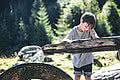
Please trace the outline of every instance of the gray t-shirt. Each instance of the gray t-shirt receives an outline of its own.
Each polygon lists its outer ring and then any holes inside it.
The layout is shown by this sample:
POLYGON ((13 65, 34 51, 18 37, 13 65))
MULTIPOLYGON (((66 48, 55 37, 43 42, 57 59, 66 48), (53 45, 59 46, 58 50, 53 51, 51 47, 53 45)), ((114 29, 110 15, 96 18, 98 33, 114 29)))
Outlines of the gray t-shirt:
MULTIPOLYGON (((91 30, 91 32, 86 31, 82 32, 80 31, 78 26, 76 26, 72 29, 71 30, 65 38, 65 40, 72 40, 85 39, 91 39, 92 38, 93 39, 98 38, 98 37, 94 29, 91 30)), ((73 65, 78 68, 79 68, 88 64, 91 64, 93 61, 93 57, 92 53, 86 53, 88 54, 84 53, 83 54, 81 53, 77 54, 73 54, 72 61, 73 61, 73 65)))

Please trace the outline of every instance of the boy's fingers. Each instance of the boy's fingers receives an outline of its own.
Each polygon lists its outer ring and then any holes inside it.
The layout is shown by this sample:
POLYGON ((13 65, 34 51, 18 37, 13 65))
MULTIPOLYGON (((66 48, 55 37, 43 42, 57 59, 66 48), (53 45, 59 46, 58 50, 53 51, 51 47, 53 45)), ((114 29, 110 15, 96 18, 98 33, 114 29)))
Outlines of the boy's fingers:
POLYGON ((88 26, 88 24, 86 22, 81 25, 83 26, 88 26))

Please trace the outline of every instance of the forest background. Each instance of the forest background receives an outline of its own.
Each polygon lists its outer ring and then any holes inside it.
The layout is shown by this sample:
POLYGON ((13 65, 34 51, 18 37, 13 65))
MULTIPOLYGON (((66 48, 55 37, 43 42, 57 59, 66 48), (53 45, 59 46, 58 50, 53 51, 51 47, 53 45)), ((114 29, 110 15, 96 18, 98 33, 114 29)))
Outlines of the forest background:
POLYGON ((100 37, 109 36, 116 36, 120 35, 120 24, 119 26, 120 20, 120 0, 1 0, 0 3, 0 55, 3 56, 9 56, 14 55, 14 53, 19 51, 22 47, 30 45, 35 45, 42 46, 46 44, 56 43, 62 41, 70 29, 79 24, 81 15, 85 12, 87 11, 91 12, 95 14, 97 18, 97 22, 96 27, 95 29, 98 34, 100 37))
MULTIPOLYGON (((9 69, 14 64, 18 61, 17 57, 15 55, 22 47, 27 46, 34 45, 43 46, 46 44, 52 44, 61 42, 64 38, 70 29, 79 24, 81 15, 85 12, 89 11, 95 14, 97 18, 97 23, 95 29, 99 36, 102 37, 115 36, 119 36, 120 34, 120 0, 0 0, 0 70, 4 69, 5 70, 9 69)), ((56 66, 61 69, 62 69, 66 72, 71 76, 73 77, 73 68, 72 64, 71 57, 64 55, 57 54, 48 56, 52 58, 52 60, 49 64, 56 66)), ((93 64, 93 72, 100 69, 102 67, 106 67, 119 62, 115 59, 115 52, 104 52, 93 56, 100 61, 103 66, 99 65, 93 64)))

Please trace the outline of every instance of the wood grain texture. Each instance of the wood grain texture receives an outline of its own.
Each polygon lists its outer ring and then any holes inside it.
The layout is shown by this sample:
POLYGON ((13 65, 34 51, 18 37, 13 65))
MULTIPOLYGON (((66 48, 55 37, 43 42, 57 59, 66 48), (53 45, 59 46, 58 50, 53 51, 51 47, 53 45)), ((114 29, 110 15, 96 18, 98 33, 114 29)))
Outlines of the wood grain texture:
POLYGON ((120 36, 114 36, 110 37, 103 37, 95 39, 85 39, 70 41, 72 42, 64 41, 63 42, 56 44, 48 44, 43 46, 42 48, 45 54, 49 54, 60 53, 73 53, 71 54, 80 53, 85 53, 92 52, 107 51, 115 51, 120 49, 120 36))

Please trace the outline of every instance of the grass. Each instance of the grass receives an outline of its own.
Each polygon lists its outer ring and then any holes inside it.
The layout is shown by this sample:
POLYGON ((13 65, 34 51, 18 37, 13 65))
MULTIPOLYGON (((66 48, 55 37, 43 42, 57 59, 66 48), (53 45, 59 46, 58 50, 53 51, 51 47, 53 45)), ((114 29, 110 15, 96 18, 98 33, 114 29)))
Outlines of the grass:
MULTIPOLYGON (((67 58, 67 55, 64 55, 57 54, 49 56, 50 58, 51 56, 54 62, 50 62, 49 64, 53 65, 61 69, 71 76, 72 77, 74 77, 73 72, 73 68, 72 59, 71 58, 67 58)), ((100 52, 94 53, 95 58, 96 58, 102 63, 103 67, 99 67, 99 66, 93 64, 93 72, 94 72, 102 68, 113 65, 114 64, 119 62, 115 59, 115 51, 111 51, 109 52, 100 52)))
POLYGON ((73 77, 73 66, 71 58, 67 58, 67 55, 61 54, 63 55, 57 54, 53 55, 47 57, 51 57, 53 60, 53 62, 48 63, 52 65, 53 65, 61 69, 72 77, 73 77))
POLYGON ((5 69, 6 70, 11 67, 13 67, 11 66, 17 62, 17 58, 13 57, 8 57, 10 58, 5 57, 1 57, 3 58, 0 58, 0 69, 5 69))
MULTIPOLYGON (((69 56, 66 54, 55 54, 53 55, 47 56, 53 59, 53 61, 52 62, 48 62, 45 64, 50 64, 55 66, 61 69, 72 77, 74 76, 73 73, 73 68, 72 59, 67 57, 69 56)), ((115 52, 111 52, 113 51, 109 52, 100 52, 102 53, 99 52, 94 54, 97 59, 102 63, 103 67, 111 66, 111 65, 119 62, 115 59, 115 52)), ((5 69, 6 70, 10 68, 11 66, 12 68, 12 65, 16 63, 18 59, 19 58, 14 57, 6 58, 7 57, 3 57, 1 58, 0 59, 0 69, 5 69)), ((93 72, 95 72, 95 71, 100 69, 101 68, 96 65, 93 65, 93 72)))

